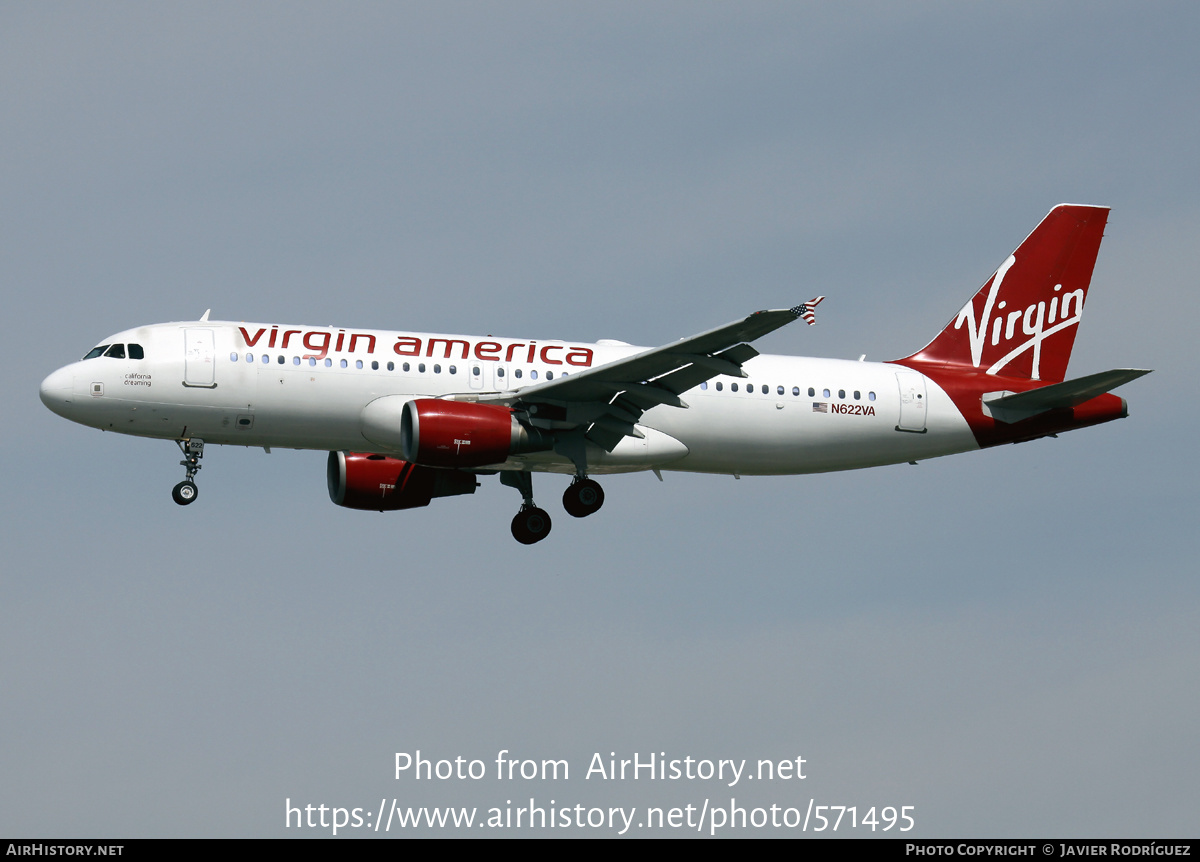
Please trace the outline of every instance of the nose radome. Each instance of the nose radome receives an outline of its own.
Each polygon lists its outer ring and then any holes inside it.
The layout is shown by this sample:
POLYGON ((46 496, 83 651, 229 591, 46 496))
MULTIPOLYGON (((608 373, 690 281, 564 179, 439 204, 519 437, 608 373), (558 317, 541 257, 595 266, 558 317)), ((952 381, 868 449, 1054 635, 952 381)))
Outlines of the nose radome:
POLYGON ((65 416, 73 396, 73 371, 69 368, 61 368, 47 376, 41 383, 40 392, 40 397, 44 405, 57 414, 65 416))

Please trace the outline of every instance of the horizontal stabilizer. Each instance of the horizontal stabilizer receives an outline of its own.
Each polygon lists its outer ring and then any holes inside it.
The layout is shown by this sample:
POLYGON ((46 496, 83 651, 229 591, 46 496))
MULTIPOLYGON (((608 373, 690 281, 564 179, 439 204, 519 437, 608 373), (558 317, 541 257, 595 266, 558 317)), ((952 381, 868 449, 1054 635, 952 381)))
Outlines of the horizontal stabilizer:
POLYGON ((984 413, 1001 422, 1014 423, 1055 409, 1072 408, 1128 382, 1150 373, 1150 370, 1134 369, 1115 369, 1019 393, 999 392, 985 393, 982 397, 984 413))

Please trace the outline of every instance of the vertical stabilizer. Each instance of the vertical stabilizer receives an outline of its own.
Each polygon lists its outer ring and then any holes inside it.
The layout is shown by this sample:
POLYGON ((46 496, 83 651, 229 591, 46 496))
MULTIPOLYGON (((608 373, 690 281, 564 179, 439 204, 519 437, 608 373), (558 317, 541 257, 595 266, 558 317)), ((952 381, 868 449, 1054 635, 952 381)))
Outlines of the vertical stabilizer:
POLYGON ((1063 204, 1054 208, 932 342, 904 363, 945 365, 986 374, 1051 382, 1063 382, 1109 211, 1104 207, 1063 204))

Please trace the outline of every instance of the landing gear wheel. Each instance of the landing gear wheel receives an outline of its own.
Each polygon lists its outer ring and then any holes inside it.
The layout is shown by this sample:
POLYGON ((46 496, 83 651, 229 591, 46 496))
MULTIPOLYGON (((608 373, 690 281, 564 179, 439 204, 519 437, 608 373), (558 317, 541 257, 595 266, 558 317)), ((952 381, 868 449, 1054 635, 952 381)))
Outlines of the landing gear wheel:
POLYGON ((184 506, 193 502, 198 495, 198 489, 193 480, 196 474, 201 468, 199 461, 203 457, 204 441, 198 438, 180 439, 175 441, 185 458, 179 463, 186 468, 185 480, 176 485, 172 491, 172 497, 177 504, 184 506))
POLYGON ((563 504, 566 511, 572 516, 582 518, 596 512, 604 504, 604 493, 602 488, 596 481, 589 479, 581 479, 568 486, 563 496, 563 504))
POLYGON ((528 545, 533 544, 543 539, 549 534, 551 527, 551 519, 545 511, 537 507, 529 507, 521 510, 512 520, 511 530, 514 537, 518 542, 528 545))
POLYGON ((194 482, 186 480, 176 485, 172 491, 172 496, 175 502, 180 505, 187 505, 193 502, 198 495, 198 489, 194 482))

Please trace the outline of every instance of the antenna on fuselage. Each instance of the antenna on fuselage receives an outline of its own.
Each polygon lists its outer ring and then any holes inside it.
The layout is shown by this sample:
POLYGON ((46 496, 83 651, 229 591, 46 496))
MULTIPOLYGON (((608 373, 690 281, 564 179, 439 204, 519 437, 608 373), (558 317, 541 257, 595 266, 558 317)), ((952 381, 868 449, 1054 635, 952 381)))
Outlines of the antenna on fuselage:
POLYGON ((206 309, 206 310, 200 319, 199 318, 200 322, 208 322, 211 309, 206 309))

